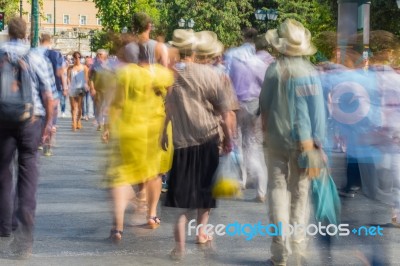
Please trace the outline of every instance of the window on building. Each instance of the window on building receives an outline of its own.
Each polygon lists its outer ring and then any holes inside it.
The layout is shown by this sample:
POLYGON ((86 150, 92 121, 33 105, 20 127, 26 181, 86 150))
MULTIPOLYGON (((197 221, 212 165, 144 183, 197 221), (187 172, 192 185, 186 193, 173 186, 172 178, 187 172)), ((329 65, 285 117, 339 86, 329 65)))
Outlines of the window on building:
POLYGON ((52 18, 52 14, 46 14, 46 23, 52 23, 53 22, 52 18))
POLYGON ((99 18, 97 18, 97 25, 103 25, 101 23, 101 19, 99 18))
POLYGON ((80 25, 86 25, 87 23, 87 16, 83 15, 80 15, 80 25))
POLYGON ((63 23, 66 24, 70 24, 70 16, 68 15, 63 15, 63 23))

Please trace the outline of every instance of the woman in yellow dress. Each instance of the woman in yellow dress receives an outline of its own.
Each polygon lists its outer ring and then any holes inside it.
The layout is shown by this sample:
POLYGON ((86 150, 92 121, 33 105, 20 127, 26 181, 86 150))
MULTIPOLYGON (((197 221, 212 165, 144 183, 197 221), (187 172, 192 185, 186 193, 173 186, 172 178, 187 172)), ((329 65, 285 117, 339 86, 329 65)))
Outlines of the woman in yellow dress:
POLYGON ((164 99, 168 87, 173 84, 173 73, 160 65, 139 66, 135 64, 128 64, 117 70, 117 87, 114 100, 110 108, 110 132, 114 145, 108 172, 114 205, 114 225, 111 231, 111 238, 117 241, 122 239, 124 213, 133 191, 131 186, 143 183, 147 191, 148 213, 148 223, 150 227, 155 228, 161 223, 156 213, 161 190, 161 180, 158 175, 169 171, 172 161, 172 148, 165 152, 161 147, 160 142, 163 130, 165 117, 164 99))

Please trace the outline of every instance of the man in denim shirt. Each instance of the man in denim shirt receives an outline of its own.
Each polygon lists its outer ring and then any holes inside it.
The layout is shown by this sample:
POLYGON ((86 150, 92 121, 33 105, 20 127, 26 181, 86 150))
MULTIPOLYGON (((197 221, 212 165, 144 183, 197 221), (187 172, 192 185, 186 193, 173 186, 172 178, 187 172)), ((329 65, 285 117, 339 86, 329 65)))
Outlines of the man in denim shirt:
MULTIPOLYGON (((308 221, 308 199, 310 184, 310 179, 318 176, 324 157, 321 147, 325 137, 325 111, 323 93, 318 73, 313 66, 305 56, 314 54, 316 50, 311 43, 311 34, 301 23, 289 19, 280 25, 279 30, 271 30, 267 32, 266 39, 280 54, 275 62, 268 68, 260 96, 260 104, 265 142, 267 146, 265 150, 269 174, 268 191, 269 221, 274 224, 282 223, 285 229, 287 224, 298 224, 306 226, 308 221)), ((286 265, 291 250, 295 255, 299 264, 303 258, 306 245, 305 229, 296 231, 291 237, 274 236, 271 246, 272 257, 268 265, 286 265)))
POLYGON ((12 229, 11 222, 13 213, 12 180, 12 175, 10 169, 10 165, 14 154, 18 150, 18 173, 16 190, 18 193, 15 198, 17 205, 15 212, 16 219, 18 224, 11 247, 15 255, 25 257, 30 255, 33 242, 33 233, 36 205, 36 193, 39 174, 38 169, 38 147, 42 133, 42 123, 45 122, 44 131, 44 137, 49 136, 51 129, 52 109, 52 91, 50 82, 55 79, 53 73, 49 71, 45 59, 34 52, 30 52, 29 46, 24 43, 26 32, 26 22, 20 18, 14 18, 9 21, 9 33, 10 41, 2 45, 0 49, 8 54, 12 61, 26 55, 28 65, 31 71, 32 93, 33 99, 34 111, 32 119, 22 123, 10 124, 6 122, 0 122, 0 237, 10 237, 12 229))

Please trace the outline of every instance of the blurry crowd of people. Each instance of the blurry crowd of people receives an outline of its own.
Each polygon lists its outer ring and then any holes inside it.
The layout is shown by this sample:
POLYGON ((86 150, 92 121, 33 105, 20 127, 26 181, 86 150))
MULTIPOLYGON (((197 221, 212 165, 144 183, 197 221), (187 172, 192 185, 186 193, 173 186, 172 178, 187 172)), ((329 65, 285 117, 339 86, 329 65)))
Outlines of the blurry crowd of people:
MULTIPOLYGON (((39 47, 29 50, 24 43, 26 23, 17 17, 9 22, 10 41, 2 46, 1 50, 21 56, 27 54, 27 61, 33 72, 32 82, 34 91, 35 122, 15 125, 0 122, 0 235, 7 238, 14 229, 23 233, 24 238, 16 238, 16 253, 29 255, 32 246, 37 182, 38 177, 36 155, 38 147, 42 145, 46 154, 51 156, 51 144, 57 130, 57 113, 65 114, 65 98, 70 101, 73 132, 82 129, 82 120, 90 119, 89 102, 93 99, 96 124, 102 140, 109 148, 109 164, 106 173, 113 201, 113 225, 109 237, 114 243, 123 239, 125 209, 133 202, 145 211, 148 226, 153 229, 160 227, 161 219, 157 213, 163 178, 169 178, 164 206, 183 209, 174 227, 175 247, 171 253, 172 259, 182 259, 185 254, 186 225, 195 209, 197 224, 207 224, 211 209, 216 207, 216 199, 212 196, 213 179, 221 155, 234 152, 238 155, 241 189, 251 186, 256 189, 255 202, 267 203, 270 223, 308 224, 309 195, 311 180, 320 176, 321 170, 329 165, 329 154, 339 143, 346 149, 349 182, 344 191, 344 195, 360 186, 367 196, 384 201, 393 206, 392 223, 400 228, 400 172, 399 149, 400 127, 390 119, 400 111, 399 75, 388 66, 372 66, 368 69, 351 69, 339 64, 325 62, 317 67, 308 59, 317 52, 311 41, 311 33, 300 23, 289 18, 276 29, 260 35, 254 28, 243 29, 243 45, 226 50, 214 32, 176 29, 169 44, 151 39, 152 21, 146 13, 134 13, 132 23, 132 35, 121 44, 116 60, 109 60, 107 50, 99 49, 95 59, 85 58, 78 52, 72 53, 72 60, 51 49, 50 35, 42 34, 39 47), (15 150, 18 150, 18 194, 12 195, 12 178, 9 166, 15 150), (391 186, 380 187, 382 172, 392 180, 391 186), (361 182, 352 182, 356 171, 360 172, 361 182), (13 201, 18 198, 18 205, 15 211, 13 201)), ((304 260, 307 238, 299 231, 292 237, 273 236, 269 265, 286 265, 290 252, 295 255, 299 263, 304 260)), ((212 237, 201 226, 196 239, 198 245, 213 241, 212 237)))

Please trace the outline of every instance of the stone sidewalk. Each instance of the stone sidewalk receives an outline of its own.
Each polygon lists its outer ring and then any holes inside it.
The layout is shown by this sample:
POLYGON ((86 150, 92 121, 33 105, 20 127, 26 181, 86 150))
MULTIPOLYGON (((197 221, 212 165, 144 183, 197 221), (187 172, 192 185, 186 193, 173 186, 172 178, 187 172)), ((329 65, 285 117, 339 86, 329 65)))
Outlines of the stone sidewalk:
MULTIPOLYGON (((70 119, 60 119, 54 156, 40 158, 41 177, 38 192, 38 200, 35 239, 33 254, 30 259, 23 261, 11 260, 0 256, 0 265, 176 265, 265 265, 266 260, 271 256, 269 248, 272 238, 258 236, 248 242, 244 236, 226 236, 216 237, 211 246, 201 247, 195 244, 193 235, 187 239, 187 255, 183 261, 178 263, 170 260, 168 254, 174 246, 173 227, 178 210, 159 206, 159 214, 162 220, 161 227, 155 230, 148 229, 144 224, 146 220, 143 214, 136 214, 131 210, 127 212, 123 240, 120 245, 113 245, 107 239, 111 227, 112 217, 112 207, 108 192, 103 186, 107 149, 100 141, 100 135, 93 124, 93 120, 83 122, 84 129, 77 132, 70 131, 70 119)), ((400 247, 400 229, 393 228, 390 224, 390 210, 388 206, 370 200, 358 194, 354 199, 343 200, 342 223, 349 223, 351 228, 362 226, 382 226, 384 237, 362 237, 351 234, 347 237, 335 237, 331 239, 332 244, 330 250, 325 242, 317 238, 311 238, 308 249, 309 255, 308 265, 330 265, 363 265, 362 259, 371 258, 374 254, 378 257, 383 257, 393 265, 400 265, 400 258, 398 251, 400 247)), ((212 211, 210 223, 215 225, 221 223, 226 224, 234 222, 256 224, 259 220, 264 224, 268 223, 266 205, 250 201, 255 195, 254 189, 249 189, 244 192, 243 199, 219 201, 218 208, 212 211)), ((344 154, 334 154, 333 173, 336 182, 343 182, 344 164, 344 154)), ((0 249, 7 248, 8 241, 1 238, 0 249)))

